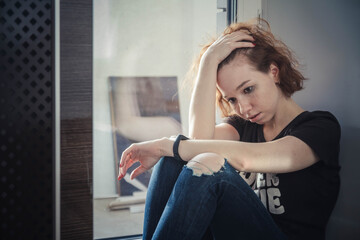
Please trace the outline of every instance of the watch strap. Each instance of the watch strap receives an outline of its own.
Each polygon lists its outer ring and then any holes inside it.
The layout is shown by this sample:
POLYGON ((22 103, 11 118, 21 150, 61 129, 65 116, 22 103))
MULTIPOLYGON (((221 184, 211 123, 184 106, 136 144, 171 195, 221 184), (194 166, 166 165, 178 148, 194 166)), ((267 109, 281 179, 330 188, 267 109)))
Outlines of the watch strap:
POLYGON ((175 159, 181 161, 183 161, 180 156, 178 151, 180 142, 182 140, 186 140, 190 139, 185 136, 180 134, 176 137, 174 144, 173 145, 173 154, 175 159))

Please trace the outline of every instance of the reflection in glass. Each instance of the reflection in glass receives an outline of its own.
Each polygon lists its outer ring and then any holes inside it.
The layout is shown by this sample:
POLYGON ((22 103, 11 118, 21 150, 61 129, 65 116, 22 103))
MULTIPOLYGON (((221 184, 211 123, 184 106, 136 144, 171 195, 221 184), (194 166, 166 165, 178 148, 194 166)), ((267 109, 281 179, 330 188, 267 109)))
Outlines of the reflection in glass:
POLYGON ((143 223, 143 212, 147 183, 151 173, 146 173, 135 180, 116 180, 120 153, 131 143, 174 135, 187 132, 188 118, 189 93, 181 91, 180 87, 193 59, 198 53, 200 44, 207 42, 209 36, 214 36, 216 31, 216 0, 136 0, 94 0, 94 43, 93 102, 94 170, 94 238, 102 238, 141 234, 143 223))
MULTIPOLYGON (((181 128, 180 119, 179 105, 177 93, 177 77, 109 77, 110 89, 110 108, 112 119, 112 123, 114 147, 114 165, 116 169, 119 164, 119 160, 123 151, 133 143, 150 140, 167 136, 177 135, 182 132, 181 128)), ((150 172, 145 173, 130 181, 130 173, 140 165, 136 163, 129 169, 127 174, 121 181, 117 181, 117 177, 113 176, 117 184, 117 192, 120 197, 133 195, 140 191, 146 192, 150 177, 150 172)), ((110 204, 111 209, 119 209, 126 204, 126 201, 120 201, 124 198, 120 198, 110 204)), ((144 203, 145 199, 136 198, 138 199, 126 199, 138 203, 144 203)))

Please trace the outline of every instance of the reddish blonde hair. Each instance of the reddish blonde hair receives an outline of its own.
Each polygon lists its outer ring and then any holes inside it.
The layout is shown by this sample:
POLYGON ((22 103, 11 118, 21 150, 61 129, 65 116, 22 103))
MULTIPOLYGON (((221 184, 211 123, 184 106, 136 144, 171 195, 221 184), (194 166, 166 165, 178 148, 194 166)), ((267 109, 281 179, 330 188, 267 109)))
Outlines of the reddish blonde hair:
MULTIPOLYGON (((256 70, 264 73, 268 73, 271 64, 275 64, 279 69, 279 82, 278 86, 286 97, 290 97, 295 92, 303 89, 303 81, 305 78, 297 68, 298 66, 298 62, 293 55, 292 51, 280 40, 276 39, 272 33, 271 34, 270 26, 266 20, 262 19, 257 19, 256 23, 252 22, 247 22, 233 23, 224 30, 223 35, 227 35, 236 31, 244 31, 252 36, 255 40, 256 46, 251 48, 240 48, 236 49, 218 65, 218 71, 225 65, 234 60, 236 56, 240 55, 245 56, 249 63, 254 66, 256 70)), ((229 104, 222 96, 219 90, 217 90, 217 103, 224 117, 234 114, 233 110, 229 104)), ((216 39, 212 39, 211 41, 203 46, 198 57, 193 64, 190 73, 192 79, 194 79, 199 67, 201 57, 216 39)))

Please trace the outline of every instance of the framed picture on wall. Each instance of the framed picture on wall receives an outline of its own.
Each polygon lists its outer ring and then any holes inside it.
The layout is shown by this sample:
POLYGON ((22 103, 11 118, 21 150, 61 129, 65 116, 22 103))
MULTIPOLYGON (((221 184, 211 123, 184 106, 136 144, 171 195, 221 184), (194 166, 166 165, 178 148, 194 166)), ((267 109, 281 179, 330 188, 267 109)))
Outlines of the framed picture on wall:
POLYGON ((140 163, 134 164, 128 171, 125 177, 119 181, 117 180, 119 161, 124 150, 133 143, 150 140, 175 135, 181 133, 181 126, 177 82, 177 77, 109 77, 110 97, 110 107, 113 137, 114 151, 114 169, 114 180, 116 181, 117 191, 120 197, 125 196, 133 196, 139 192, 146 192, 150 177, 151 171, 142 174, 136 178, 130 181, 130 174, 140 163))

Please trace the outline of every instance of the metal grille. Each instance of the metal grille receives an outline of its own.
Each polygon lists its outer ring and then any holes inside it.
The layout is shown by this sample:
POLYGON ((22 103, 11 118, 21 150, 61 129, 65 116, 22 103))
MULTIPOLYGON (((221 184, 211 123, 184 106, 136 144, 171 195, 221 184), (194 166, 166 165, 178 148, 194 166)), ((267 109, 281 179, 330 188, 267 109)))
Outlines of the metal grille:
POLYGON ((0 168, 1 172, 0 183, 0 197, 1 239, 53 239, 53 182, 52 141, 52 41, 51 0, 15 1, 17 0, 0 1, 0 136, 0 168))

